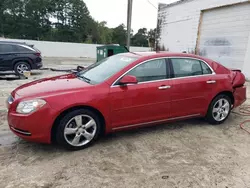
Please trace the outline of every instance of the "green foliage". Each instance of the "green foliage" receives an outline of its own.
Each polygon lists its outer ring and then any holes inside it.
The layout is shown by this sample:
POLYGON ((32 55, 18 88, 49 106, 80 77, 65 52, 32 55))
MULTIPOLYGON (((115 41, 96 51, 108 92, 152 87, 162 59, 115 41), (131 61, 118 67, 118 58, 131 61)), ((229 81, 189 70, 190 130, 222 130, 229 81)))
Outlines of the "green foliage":
POLYGON ((149 46, 148 39, 148 33, 146 28, 141 28, 143 29, 139 29, 137 33, 133 36, 131 41, 132 45, 137 46, 147 47, 149 46))
MULTIPOLYGON (((121 24, 115 28, 111 28, 107 27, 107 22, 97 22, 92 18, 86 5, 83 0, 0 0, 0 37, 3 36, 9 38, 55 41, 70 42, 80 42, 106 44, 115 44, 126 45, 127 31, 125 25, 121 24)), ((154 35, 155 30, 150 30, 148 33, 146 28, 142 28, 132 37, 131 41, 132 45, 139 46, 154 46, 155 41, 154 39, 155 33, 154 35)))
POLYGON ((126 25, 122 24, 117 27, 113 29, 113 38, 112 42, 115 44, 119 44, 125 46, 126 44, 126 40, 127 32, 125 28, 125 26, 126 25))

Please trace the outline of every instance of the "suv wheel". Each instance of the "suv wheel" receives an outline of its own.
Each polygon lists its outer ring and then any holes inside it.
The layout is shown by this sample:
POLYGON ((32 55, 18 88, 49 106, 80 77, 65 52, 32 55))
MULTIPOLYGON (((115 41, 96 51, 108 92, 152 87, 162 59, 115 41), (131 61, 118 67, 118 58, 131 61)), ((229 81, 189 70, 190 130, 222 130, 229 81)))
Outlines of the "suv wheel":
POLYGON ((30 65, 28 63, 24 62, 18 62, 17 64, 16 62, 14 69, 15 73, 19 75, 23 75, 24 71, 30 71, 31 69, 30 65))
POLYGON ((231 110, 231 105, 232 103, 230 98, 226 95, 219 95, 212 101, 210 105, 207 113, 207 117, 206 117, 209 123, 214 124, 219 124, 223 123, 227 119, 230 114, 231 110))
POLYGON ((100 128, 101 126, 99 118, 96 114, 89 110, 85 109, 78 109, 80 110, 76 110, 72 111, 65 115, 59 123, 56 133, 56 138, 58 143, 66 147, 67 149, 76 150, 82 149, 87 147, 93 143, 98 137, 100 132, 100 128))

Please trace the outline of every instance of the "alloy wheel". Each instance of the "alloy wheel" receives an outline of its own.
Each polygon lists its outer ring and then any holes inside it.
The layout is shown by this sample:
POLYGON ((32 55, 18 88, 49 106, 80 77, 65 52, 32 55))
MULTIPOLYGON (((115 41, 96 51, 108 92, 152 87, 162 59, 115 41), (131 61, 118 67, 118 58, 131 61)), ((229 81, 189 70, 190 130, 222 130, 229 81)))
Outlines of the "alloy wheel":
POLYGON ((29 68, 26 64, 19 64, 17 67, 17 71, 19 74, 23 74, 25 70, 26 71, 30 69, 29 68))
POLYGON ((87 115, 78 115, 69 120, 65 127, 64 132, 64 137, 68 144, 73 145, 71 146, 79 147, 83 146, 89 143, 95 136, 97 129, 97 125, 95 120, 91 117, 87 115))
POLYGON ((225 120, 229 114, 230 112, 230 104, 228 100, 221 98, 223 99, 220 99, 215 103, 213 107, 212 114, 214 119, 219 122, 225 120))

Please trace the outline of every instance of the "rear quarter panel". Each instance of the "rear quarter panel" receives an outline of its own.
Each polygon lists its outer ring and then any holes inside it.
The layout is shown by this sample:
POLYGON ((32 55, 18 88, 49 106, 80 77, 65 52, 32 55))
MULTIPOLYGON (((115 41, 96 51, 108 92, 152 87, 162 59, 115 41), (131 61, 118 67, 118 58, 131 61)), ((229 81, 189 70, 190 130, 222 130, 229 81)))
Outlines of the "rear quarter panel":
POLYGON ((211 92, 210 92, 204 95, 208 98, 207 99, 206 107, 202 113, 203 116, 205 116, 209 107, 209 106, 214 98, 219 94, 223 92, 233 92, 232 87, 229 76, 228 74, 213 74, 215 75, 211 75, 209 80, 215 80, 216 82, 216 83, 211 85, 211 92))
POLYGON ((12 63, 12 68, 14 68, 15 64, 20 61, 24 61, 30 64, 31 68, 32 67, 33 61, 32 56, 34 55, 29 54, 23 55, 25 54, 15 54, 17 55, 13 56, 12 63))

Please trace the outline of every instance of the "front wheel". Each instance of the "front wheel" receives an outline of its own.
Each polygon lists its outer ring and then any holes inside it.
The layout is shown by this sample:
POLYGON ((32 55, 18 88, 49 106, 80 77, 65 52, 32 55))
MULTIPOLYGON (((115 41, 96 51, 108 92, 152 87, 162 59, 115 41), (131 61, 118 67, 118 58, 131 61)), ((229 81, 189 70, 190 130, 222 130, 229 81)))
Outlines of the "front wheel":
POLYGON ((226 95, 218 95, 211 103, 208 110, 206 118, 207 119, 209 123, 216 125, 217 124, 222 124, 229 116, 231 111, 231 107, 232 103, 230 98, 226 95))
POLYGON ((85 109, 78 109, 80 110, 75 110, 65 115, 61 120, 57 128, 56 137, 58 143, 64 146, 68 149, 77 150, 85 148, 92 144, 97 138, 99 136, 100 130, 100 126, 101 126, 99 118, 96 114, 89 110, 85 109))

